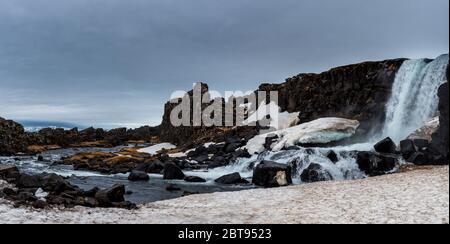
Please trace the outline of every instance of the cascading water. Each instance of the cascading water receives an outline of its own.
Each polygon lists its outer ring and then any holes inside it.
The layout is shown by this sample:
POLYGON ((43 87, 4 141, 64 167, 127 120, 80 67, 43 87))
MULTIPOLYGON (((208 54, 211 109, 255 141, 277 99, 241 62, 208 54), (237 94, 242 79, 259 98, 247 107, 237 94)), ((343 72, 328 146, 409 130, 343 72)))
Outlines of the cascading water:
POLYGON ((275 152, 266 151, 249 159, 240 159, 235 163, 226 167, 218 168, 205 172, 198 172, 197 175, 207 178, 211 180, 225 174, 236 172, 240 172, 243 177, 252 177, 252 166, 264 160, 275 161, 279 163, 288 164, 295 161, 302 163, 297 166, 294 180, 299 184, 301 181, 298 176, 308 167, 310 163, 315 163, 320 165, 332 176, 334 180, 357 179, 366 176, 359 169, 356 163, 355 155, 351 151, 363 151, 372 150, 374 145, 378 140, 388 136, 398 143, 399 141, 404 139, 411 133, 423 126, 425 122, 436 115, 438 103, 437 91, 440 86, 446 82, 446 70, 449 59, 449 55, 443 55, 428 63, 425 59, 405 61, 402 65, 397 74, 393 85, 392 94, 390 99, 386 106, 386 119, 383 131, 374 137, 366 143, 356 144, 347 146, 330 148, 312 148, 314 149, 300 148, 295 150, 291 150, 275 152), (338 154, 338 163, 333 163, 325 156, 331 149, 338 154))
POLYGON ((440 86, 446 82, 446 70, 449 59, 449 55, 442 55, 433 61, 428 63, 424 59, 416 60, 409 60, 404 62, 397 74, 394 82, 391 97, 386 107, 386 120, 382 134, 382 137, 390 137, 397 143, 405 138, 410 134, 424 125, 425 122, 435 116, 437 112, 438 102, 437 91, 440 86))

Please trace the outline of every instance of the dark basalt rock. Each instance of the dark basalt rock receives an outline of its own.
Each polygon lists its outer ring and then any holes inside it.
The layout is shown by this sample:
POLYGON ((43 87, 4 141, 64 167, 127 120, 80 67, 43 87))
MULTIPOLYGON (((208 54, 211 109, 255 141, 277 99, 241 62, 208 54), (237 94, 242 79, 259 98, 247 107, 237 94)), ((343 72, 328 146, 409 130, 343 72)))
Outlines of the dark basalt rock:
POLYGON ((429 159, 428 158, 424 153, 420 152, 414 152, 407 160, 407 162, 412 163, 416 165, 425 165, 429 163, 429 159))
POLYGON ((146 173, 147 172, 134 170, 129 174, 128 179, 130 181, 148 181, 150 178, 148 174, 146 173))
POLYGON ((239 173, 233 173, 231 174, 225 175, 215 180, 216 183, 223 184, 247 184, 249 183, 247 180, 243 179, 239 173))
POLYGON ((396 152, 396 146, 390 137, 386 138, 374 145, 374 148, 377 152, 382 153, 395 154, 396 152))
POLYGON ((162 173, 164 169, 164 163, 158 160, 153 160, 155 161, 150 162, 147 169, 146 170, 147 173, 151 173, 158 174, 162 173))
POLYGON ((271 149, 272 144, 278 140, 279 136, 275 134, 273 135, 268 135, 265 139, 264 147, 265 149, 270 151, 271 149))
POLYGON ((288 185, 292 184, 292 171, 291 167, 287 165, 269 161, 263 161, 257 165, 253 172, 252 183, 259 186, 268 187, 276 187, 288 185))
POLYGON ((396 166, 398 161, 396 157, 377 154, 370 152, 358 152, 356 161, 361 171, 365 172, 369 176, 376 176, 383 175, 393 170, 396 166))
POLYGON ((320 165, 315 163, 311 163, 302 173, 300 177, 303 182, 310 183, 324 181, 328 181, 333 180, 333 178, 331 174, 327 171, 320 165))
POLYGON ((114 203, 123 202, 125 201, 124 197, 125 191, 125 186, 123 185, 115 185, 110 188, 101 190, 99 191, 95 194, 95 198, 101 207, 111 207, 113 202, 114 203))
POLYGON ((0 165, 0 179, 5 180, 10 183, 14 182, 21 176, 17 167, 13 165, 0 165))
POLYGON ((326 155, 327 158, 330 159, 331 162, 336 163, 339 161, 337 154, 332 150, 330 150, 326 155))
POLYGON ((27 145, 25 137, 25 132, 23 126, 11 120, 6 120, 0 117, 0 155, 10 156, 15 154, 19 152, 25 152, 27 148, 27 145))
POLYGON ((172 163, 166 163, 164 166, 163 175, 163 179, 168 180, 183 180, 185 176, 183 172, 176 164, 172 163))
POLYGON ((407 139, 400 142, 400 150, 403 157, 403 158, 408 159, 411 155, 417 151, 417 149, 415 145, 413 140, 407 139))
MULTIPOLYGON (((449 165, 449 87, 448 82, 440 87, 438 91, 439 103, 439 108, 438 106, 440 117, 439 115, 439 120, 440 124, 439 129, 432 136, 431 147, 433 148, 436 158, 433 162, 433 164, 442 164, 449 165)), ((449 74, 450 66, 448 66, 446 76, 447 74, 447 82, 449 79, 449 74)))
POLYGON ((187 176, 183 179, 187 182, 191 182, 200 183, 206 182, 206 180, 200 177, 194 176, 187 176))

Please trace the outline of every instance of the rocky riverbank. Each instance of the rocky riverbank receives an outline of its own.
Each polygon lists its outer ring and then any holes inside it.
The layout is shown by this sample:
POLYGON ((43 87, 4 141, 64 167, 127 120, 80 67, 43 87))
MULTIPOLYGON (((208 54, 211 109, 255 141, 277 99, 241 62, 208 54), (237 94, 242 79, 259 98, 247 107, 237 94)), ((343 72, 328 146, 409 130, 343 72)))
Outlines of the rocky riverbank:
POLYGON ((0 155, 33 154, 40 153, 47 150, 75 147, 112 147, 129 143, 134 144, 148 142, 158 142, 160 132, 158 127, 152 127, 146 126, 135 129, 119 128, 111 130, 104 130, 100 128, 88 128, 80 131, 76 128, 69 130, 59 128, 55 129, 51 128, 46 128, 36 132, 26 132, 21 124, 0 117, 0 155))
POLYGON ((253 223, 269 224, 294 223, 353 223, 418 223, 449 224, 449 166, 428 166, 419 168, 405 169, 402 173, 351 181, 344 181, 324 182, 269 189, 258 189, 236 192, 226 192, 189 196, 177 199, 141 205, 136 210, 104 209, 92 209, 81 207, 70 209, 53 208, 42 210, 36 210, 25 207, 15 208, 10 202, 0 199, 0 223, 7 223, 129 223, 181 223, 185 224, 226 223, 232 224, 253 223))

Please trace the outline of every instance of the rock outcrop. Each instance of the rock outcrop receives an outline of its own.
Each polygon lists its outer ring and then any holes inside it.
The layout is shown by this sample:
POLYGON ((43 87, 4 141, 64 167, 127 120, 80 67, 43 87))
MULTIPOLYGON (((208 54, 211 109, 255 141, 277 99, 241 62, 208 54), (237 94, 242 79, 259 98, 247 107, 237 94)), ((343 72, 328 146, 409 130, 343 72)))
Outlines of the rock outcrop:
POLYGON ((61 128, 45 128, 37 132, 25 132, 23 126, 18 123, 11 120, 7 120, 0 117, 0 155, 13 155, 19 153, 35 154, 46 150, 53 149, 71 147, 90 147, 94 146, 101 147, 111 147, 125 144, 131 141, 138 141, 153 142, 158 140, 160 132, 159 127, 152 127, 146 126, 134 129, 119 128, 107 131, 102 129, 89 128, 79 131, 76 127, 70 130, 66 130, 61 128))
POLYGON ((27 145, 24 139, 24 130, 23 126, 11 120, 6 120, 0 117, 0 155, 11 155, 15 154, 19 152, 26 152, 27 145))
MULTIPOLYGON (((282 112, 286 111, 291 113, 300 112, 300 122, 305 123, 322 117, 339 117, 357 120, 361 122, 358 132, 359 135, 365 135, 380 128, 385 118, 385 106, 390 96, 396 73, 406 59, 397 59, 377 62, 367 62, 335 68, 320 74, 301 74, 288 79, 283 84, 263 84, 254 92, 263 91, 279 91, 279 106, 282 112)), ((220 141, 221 137, 231 131, 243 138, 246 137, 250 138, 258 133, 260 128, 254 127, 241 127, 233 130, 229 127, 220 127, 186 126, 174 127, 170 122, 171 111, 180 103, 167 102, 165 106, 161 129, 161 139, 180 146, 189 141, 191 148, 210 141, 220 141)), ((207 84, 201 84, 202 95, 208 92, 207 84)), ((192 102, 193 90, 189 94, 192 102)), ((203 104, 203 109, 209 104, 203 104)))

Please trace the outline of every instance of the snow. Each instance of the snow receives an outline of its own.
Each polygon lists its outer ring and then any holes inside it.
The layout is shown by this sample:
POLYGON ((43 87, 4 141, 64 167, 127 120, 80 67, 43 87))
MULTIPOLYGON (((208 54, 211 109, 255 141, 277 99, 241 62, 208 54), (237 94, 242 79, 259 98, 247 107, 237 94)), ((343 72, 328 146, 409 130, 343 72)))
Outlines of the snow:
POLYGON ((278 135, 279 139, 272 147, 272 151, 280 151, 282 148, 292 146, 303 143, 327 143, 344 139, 353 135, 356 131, 359 125, 359 121, 340 118, 328 117, 330 118, 323 118, 319 119, 292 127, 256 136, 249 141, 245 147, 251 154, 264 152, 264 145, 266 137, 270 135, 278 135))
POLYGON ((323 223, 342 224, 372 223, 377 224, 391 223, 419 224, 449 224, 449 166, 431 166, 412 170, 407 172, 351 181, 336 181, 324 182, 269 189, 255 189, 237 192, 223 192, 210 194, 192 195, 181 198, 142 205, 136 210, 131 211, 120 209, 93 209, 81 207, 70 209, 62 209, 58 208, 42 210, 21 207, 15 209, 10 202, 0 199, 0 223, 134 223, 209 224, 219 223, 226 224, 282 224, 295 223, 306 224, 310 223, 319 224, 323 223))
POLYGON ((35 193, 35 197, 36 197, 40 200, 46 201, 46 199, 45 199, 48 195, 47 191, 46 193, 42 188, 39 188, 35 193))
POLYGON ((299 123, 299 112, 292 113, 286 112, 280 112, 280 108, 278 106, 275 102, 270 102, 269 104, 265 104, 265 102, 263 102, 254 113, 247 118, 244 122, 244 125, 248 125, 264 119, 269 115, 271 119, 269 127, 274 128, 277 130, 285 129, 295 125, 299 123))
POLYGON ((161 143, 152 146, 140 149, 137 151, 140 152, 147 153, 151 155, 155 155, 156 154, 160 151, 164 149, 168 150, 173 149, 177 148, 176 147, 175 145, 168 143, 161 143))

